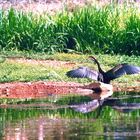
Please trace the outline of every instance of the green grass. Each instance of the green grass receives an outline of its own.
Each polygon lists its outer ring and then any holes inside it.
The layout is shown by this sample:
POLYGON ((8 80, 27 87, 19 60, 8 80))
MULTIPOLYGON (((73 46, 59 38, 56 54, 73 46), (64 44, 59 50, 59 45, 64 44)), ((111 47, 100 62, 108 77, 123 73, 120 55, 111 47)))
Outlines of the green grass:
MULTIPOLYGON (((1 60, 2 60, 0 64, 1 69, 0 76, 0 82, 22 81, 37 81, 41 80, 46 81, 66 81, 64 82, 71 81, 83 83, 88 83, 92 81, 93 80, 87 79, 69 78, 64 74, 69 70, 70 70, 79 66, 87 66, 89 67, 97 70, 97 66, 92 61, 88 59, 88 55, 69 54, 63 53, 57 53, 53 55, 49 55, 42 53, 37 54, 31 53, 30 54, 30 59, 43 60, 47 60, 45 59, 52 60, 58 60, 70 62, 75 63, 75 66, 67 67, 61 65, 57 67, 48 65, 46 64, 23 63, 19 63, 6 59, 8 51, 4 53, 6 54, 1 55, 1 60), (4 60, 5 57, 5 62, 4 60)), ((128 63, 134 65, 140 66, 140 57, 138 56, 131 56, 131 57, 124 55, 94 55, 99 61, 101 65, 101 66, 104 70, 108 70, 120 63, 128 63)), ((120 83, 125 83, 129 85, 135 84, 136 81, 140 79, 140 75, 126 75, 113 81, 113 83, 122 82, 120 83)), ((19 55, 16 51, 15 56, 19 56, 27 59, 29 54, 23 54, 19 53, 19 55)), ((10 57, 10 53, 9 56, 7 57, 10 57)))
POLYGON ((139 45, 140 39, 140 21, 139 10, 135 7, 131 6, 109 5, 111 6, 99 7, 99 6, 79 8, 76 9, 72 12, 66 10, 60 13, 59 12, 52 16, 46 15, 36 16, 31 13, 27 13, 19 12, 15 10, 11 9, 8 12, 0 11, 0 50, 2 51, 13 50, 43 52, 48 54, 52 54, 56 52, 70 52, 95 53, 99 54, 109 53, 116 54, 139 55, 140 49, 139 45))
POLYGON ((1 69, 0 78, 0 82, 4 82, 19 81, 26 81, 24 82, 31 81, 35 81, 42 80, 49 81, 47 80, 52 81, 60 81, 62 80, 58 72, 61 72, 62 75, 62 70, 64 73, 64 70, 60 69, 61 70, 57 69, 51 68, 48 66, 35 65, 27 64, 19 64, 15 62, 16 63, 6 61, 6 62, 0 64, 1 69))

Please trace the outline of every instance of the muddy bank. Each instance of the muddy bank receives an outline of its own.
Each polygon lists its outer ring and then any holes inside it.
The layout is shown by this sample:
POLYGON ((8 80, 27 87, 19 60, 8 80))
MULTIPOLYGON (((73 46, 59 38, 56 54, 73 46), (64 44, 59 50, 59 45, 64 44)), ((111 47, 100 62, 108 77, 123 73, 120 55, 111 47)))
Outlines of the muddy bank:
MULTIPOLYGON (((108 91, 112 91, 113 94, 113 91, 135 91, 139 92, 140 90, 140 88, 138 87, 132 87, 120 88, 116 86, 112 87, 111 85, 102 84, 98 83, 94 83, 85 85, 79 83, 69 82, 45 82, 39 81, 41 82, 29 82, 25 83, 21 82, 5 83, 1 83, 0 86, 0 98, 32 98, 45 97, 50 96, 56 94, 68 94, 73 93, 83 95, 91 95, 91 94, 96 92, 96 90, 94 92, 94 89, 101 89, 104 93, 103 92, 103 96, 107 96, 105 95, 108 94, 108 91)), ((101 91, 100 92, 101 94, 101 91)))
MULTIPOLYGON (((3 98, 32 98, 45 97, 50 96, 56 94, 64 94, 84 92, 86 90, 84 89, 82 84, 74 83, 56 82, 29 82, 25 83, 21 82, 14 82, 12 83, 6 83, 0 84, 0 97, 3 98)), ((87 90, 86 91, 87 93, 87 90)))

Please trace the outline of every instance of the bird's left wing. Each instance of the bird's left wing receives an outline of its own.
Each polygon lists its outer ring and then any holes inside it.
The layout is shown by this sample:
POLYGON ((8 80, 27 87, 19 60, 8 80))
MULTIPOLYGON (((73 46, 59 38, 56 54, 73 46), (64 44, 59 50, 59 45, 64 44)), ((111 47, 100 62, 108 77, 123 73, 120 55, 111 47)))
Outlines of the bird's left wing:
POLYGON ((123 75, 128 74, 128 75, 132 74, 136 74, 140 73, 140 67, 127 64, 120 64, 118 65, 112 69, 106 72, 106 73, 109 77, 113 79, 118 78, 123 75))
POLYGON ((99 79, 98 78, 98 72, 90 69, 91 68, 85 67, 79 67, 79 68, 68 71, 66 74, 68 77, 77 78, 89 78, 95 80, 99 79))

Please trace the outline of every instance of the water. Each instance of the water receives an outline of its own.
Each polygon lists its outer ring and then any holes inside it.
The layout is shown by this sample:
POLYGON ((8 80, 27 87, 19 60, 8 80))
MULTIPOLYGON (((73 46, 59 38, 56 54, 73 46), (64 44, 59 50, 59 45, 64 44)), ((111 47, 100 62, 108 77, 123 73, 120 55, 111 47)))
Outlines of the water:
POLYGON ((11 100, 5 99, 1 99, 0 112, 0 139, 7 140, 95 140, 103 140, 101 139, 109 140, 113 139, 118 140, 125 140, 129 139, 133 140, 140 139, 140 98, 139 93, 132 93, 127 92, 123 93, 115 93, 110 97, 102 101, 85 96, 52 96, 47 98, 39 99, 29 99, 11 100), (2 102, 4 103, 2 106, 2 102))

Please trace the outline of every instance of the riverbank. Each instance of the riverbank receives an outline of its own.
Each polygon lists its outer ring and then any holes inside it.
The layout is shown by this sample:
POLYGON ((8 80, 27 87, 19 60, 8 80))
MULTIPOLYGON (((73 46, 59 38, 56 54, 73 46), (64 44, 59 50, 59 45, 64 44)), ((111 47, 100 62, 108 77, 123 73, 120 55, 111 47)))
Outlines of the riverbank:
MULTIPOLYGON (((41 94, 48 93, 56 93, 55 92, 59 94, 62 93, 77 92, 78 86, 90 85, 90 84, 96 82, 89 79, 75 78, 69 78, 65 75, 67 71, 76 68, 80 66, 87 66, 93 69, 97 69, 97 66, 88 59, 88 55, 68 54, 60 53, 56 53, 58 54, 50 55, 36 55, 30 54, 30 58, 22 54, 17 55, 13 56, 3 55, 3 62, 1 56, 1 61, 0 65, 1 69, 0 80, 1 84, 0 85, 1 94, 5 96, 7 96, 9 91, 6 87, 13 89, 9 92, 13 93, 17 88, 18 92, 22 91, 27 94, 32 91, 33 93, 37 93, 36 89, 37 90, 39 91, 38 93, 40 94, 40 87, 44 92, 41 93, 41 94), (51 90, 55 85, 56 90, 54 90, 50 92, 51 90), (72 89, 69 89, 69 85, 71 85, 72 89), (49 84, 49 88, 48 90, 48 86, 49 84), (39 85, 41 84, 41 87, 39 85)), ((132 91, 139 92, 140 90, 140 75, 126 75, 111 82, 114 91, 132 91)), ((120 63, 129 63, 135 65, 139 65, 139 57, 133 56, 129 57, 127 56, 123 56, 115 55, 113 56, 109 55, 95 55, 97 59, 101 62, 101 67, 102 65, 103 69, 107 70, 120 63)), ((90 89, 90 86, 87 88, 90 89)))

